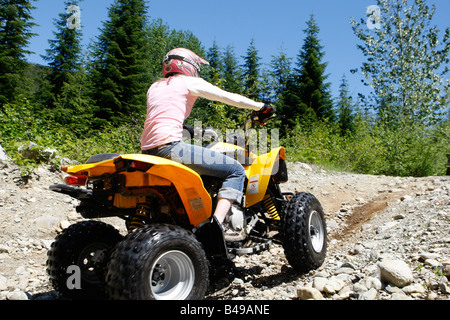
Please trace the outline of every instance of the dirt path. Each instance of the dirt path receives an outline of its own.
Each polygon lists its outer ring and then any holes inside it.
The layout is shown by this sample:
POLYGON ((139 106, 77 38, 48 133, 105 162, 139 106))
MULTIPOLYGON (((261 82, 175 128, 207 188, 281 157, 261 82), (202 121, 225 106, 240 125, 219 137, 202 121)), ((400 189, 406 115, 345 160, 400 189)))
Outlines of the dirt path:
MULTIPOLYGON (((75 211, 77 202, 69 197, 49 191, 48 186, 62 181, 62 173, 52 172, 47 168, 38 168, 28 183, 22 185, 18 168, 13 165, 0 168, 0 299, 12 299, 14 293, 23 298, 25 293, 30 296, 44 292, 52 292, 45 269, 47 251, 58 232, 81 219, 75 211)), ((393 204, 400 202, 402 198, 414 196, 435 187, 437 177, 423 178, 403 178, 352 174, 340 172, 329 172, 300 163, 289 163, 289 182, 281 186, 284 192, 303 191, 312 193, 320 200, 326 213, 330 239, 338 243, 340 247, 346 246, 360 232, 363 225, 393 204)), ((119 219, 105 220, 124 231, 123 222, 119 219)), ((448 181, 444 179, 444 188, 448 181)), ((380 225, 384 222, 379 220, 380 225)))

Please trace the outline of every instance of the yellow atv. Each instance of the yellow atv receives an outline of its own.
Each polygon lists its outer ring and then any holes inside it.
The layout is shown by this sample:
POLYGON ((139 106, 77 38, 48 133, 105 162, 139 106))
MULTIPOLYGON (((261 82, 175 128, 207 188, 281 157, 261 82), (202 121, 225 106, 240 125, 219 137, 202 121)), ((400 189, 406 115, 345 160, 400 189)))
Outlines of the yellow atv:
POLYGON ((204 134, 213 140, 207 147, 224 153, 240 161, 246 170, 247 179, 242 203, 233 207, 222 226, 212 216, 221 181, 211 177, 202 177, 184 165, 163 158, 140 154, 104 154, 91 157, 85 164, 62 168, 67 174, 65 184, 53 185, 50 189, 70 196, 81 201, 76 210, 87 220, 70 226, 57 236, 48 253, 47 270, 53 287, 64 297, 70 299, 106 298, 135 300, 150 299, 203 299, 208 288, 210 268, 218 261, 231 260, 237 255, 251 255, 267 249, 275 241, 282 243, 288 263, 298 272, 307 272, 321 266, 326 256, 327 240, 325 217, 320 203, 313 195, 306 193, 281 193, 280 184, 288 180, 284 148, 278 147, 265 154, 256 155, 249 140, 249 128, 252 123, 260 124, 257 113, 252 113, 245 125, 244 138, 238 134, 229 135, 225 142, 218 141, 216 132, 210 129, 205 130, 204 134), (128 234, 124 237, 113 227, 97 220, 97 218, 118 217, 125 219, 128 234))

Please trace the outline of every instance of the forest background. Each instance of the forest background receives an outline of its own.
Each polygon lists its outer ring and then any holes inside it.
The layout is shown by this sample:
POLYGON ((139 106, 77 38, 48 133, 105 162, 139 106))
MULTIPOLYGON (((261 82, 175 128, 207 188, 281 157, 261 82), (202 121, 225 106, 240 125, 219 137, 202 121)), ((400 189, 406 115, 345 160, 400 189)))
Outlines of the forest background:
MULTIPOLYGON (((56 159, 25 158, 20 150, 32 144, 37 149, 54 148, 59 156, 83 162, 91 155, 101 153, 131 153, 140 151, 140 138, 146 111, 145 97, 149 86, 161 76, 161 60, 168 51, 176 47, 187 47, 210 61, 211 66, 203 68, 202 77, 223 89, 245 95, 253 99, 272 103, 283 117, 270 123, 269 128, 280 129, 281 143, 287 150, 288 160, 313 163, 327 168, 361 173, 403 176, 445 175, 446 154, 450 153, 450 83, 448 76, 450 41, 450 29, 440 30, 433 24, 434 6, 429 6, 425 0, 379 0, 367 10, 367 15, 358 21, 351 20, 356 44, 367 59, 357 71, 364 75, 364 83, 371 91, 352 96, 347 77, 342 77, 338 96, 332 97, 324 55, 327 49, 321 45, 320 28, 313 14, 304 24, 304 41, 296 57, 290 57, 281 49, 268 66, 262 64, 255 40, 251 41, 244 56, 238 58, 232 45, 221 48, 215 43, 207 49, 191 31, 173 29, 160 19, 150 19, 146 0, 115 0, 108 10, 108 19, 104 21, 95 42, 85 51, 81 47, 82 31, 78 9, 81 1, 65 1, 67 10, 54 19, 54 38, 48 40, 48 49, 44 58, 48 65, 27 63, 27 45, 33 36, 33 0, 0 0, 0 143, 17 164, 22 166, 24 176, 42 161, 54 161, 57 167, 56 159)), ((210 126, 223 131, 240 128, 247 112, 225 105, 200 99, 187 124, 202 121, 203 127, 210 126)))

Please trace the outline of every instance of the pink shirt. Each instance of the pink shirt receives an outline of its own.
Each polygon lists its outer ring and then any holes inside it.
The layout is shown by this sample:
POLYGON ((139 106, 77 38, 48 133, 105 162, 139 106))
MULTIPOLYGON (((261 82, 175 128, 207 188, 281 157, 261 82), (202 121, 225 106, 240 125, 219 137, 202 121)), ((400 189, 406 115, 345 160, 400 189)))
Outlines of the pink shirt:
POLYGON ((202 97, 210 100, 217 101, 238 107, 255 110, 260 110, 265 104, 256 102, 243 96, 225 91, 215 86, 200 78, 181 76, 175 76, 170 78, 161 80, 154 83, 150 88, 147 94, 147 117, 144 126, 144 130, 141 139, 141 146, 142 150, 148 150, 166 144, 182 140, 183 124, 190 114, 193 106, 198 97, 202 97))

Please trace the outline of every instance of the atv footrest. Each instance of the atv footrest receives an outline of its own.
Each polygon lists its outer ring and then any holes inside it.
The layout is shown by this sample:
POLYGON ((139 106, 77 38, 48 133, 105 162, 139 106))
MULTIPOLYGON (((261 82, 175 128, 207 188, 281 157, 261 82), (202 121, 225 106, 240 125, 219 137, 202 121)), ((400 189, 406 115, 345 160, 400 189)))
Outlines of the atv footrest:
POLYGON ((240 255, 253 254, 266 250, 271 246, 273 240, 254 236, 250 236, 247 241, 246 243, 245 243, 241 246, 237 247, 233 247, 229 244, 228 248, 230 252, 236 255, 240 255))

